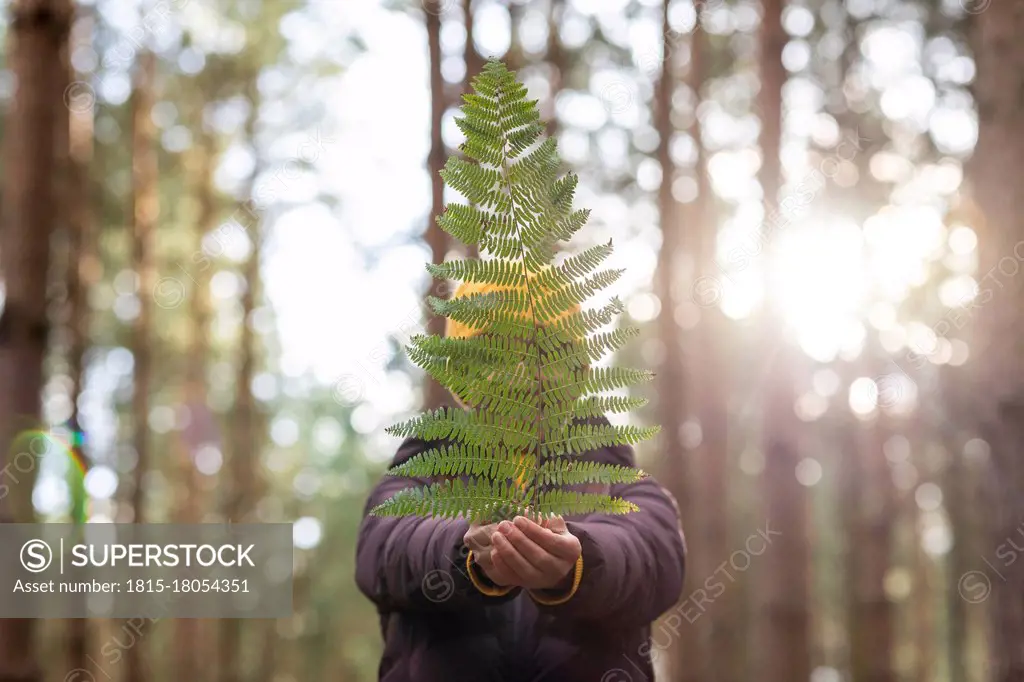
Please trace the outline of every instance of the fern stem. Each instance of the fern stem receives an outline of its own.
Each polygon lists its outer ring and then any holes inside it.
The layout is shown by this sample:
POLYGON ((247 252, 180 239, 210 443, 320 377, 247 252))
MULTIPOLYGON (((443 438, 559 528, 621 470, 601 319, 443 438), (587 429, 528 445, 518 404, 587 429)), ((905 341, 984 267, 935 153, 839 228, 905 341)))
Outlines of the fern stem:
MULTIPOLYGON (((517 209, 508 172, 508 139, 503 129, 502 134, 501 175, 509 198, 513 224, 517 233, 525 288, 527 295, 533 324, 531 344, 536 351, 537 366, 534 393, 537 402, 534 423, 536 431, 536 442, 537 454, 534 460, 532 479, 525 501, 532 509, 540 475, 542 430, 543 418, 541 356, 540 347, 538 342, 539 326, 537 315, 537 306, 534 300, 527 264, 522 227, 517 216, 517 209)), ((499 85, 497 94, 500 108, 502 92, 499 85)))

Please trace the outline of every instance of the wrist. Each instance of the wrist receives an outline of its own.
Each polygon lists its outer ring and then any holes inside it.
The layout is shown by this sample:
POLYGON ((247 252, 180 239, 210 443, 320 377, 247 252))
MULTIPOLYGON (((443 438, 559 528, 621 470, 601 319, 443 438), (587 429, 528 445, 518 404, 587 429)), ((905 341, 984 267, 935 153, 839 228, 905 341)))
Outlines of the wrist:
POLYGON ((550 606, 560 605, 569 601, 576 593, 582 580, 583 568, 583 558, 581 554, 563 581, 553 588, 541 590, 530 590, 529 594, 534 601, 541 605, 550 606))
POLYGON ((495 597, 504 596, 510 593, 514 589, 514 586, 502 586, 493 582, 480 567, 476 564, 472 550, 467 553, 466 564, 467 574, 474 587, 481 593, 487 596, 495 597))

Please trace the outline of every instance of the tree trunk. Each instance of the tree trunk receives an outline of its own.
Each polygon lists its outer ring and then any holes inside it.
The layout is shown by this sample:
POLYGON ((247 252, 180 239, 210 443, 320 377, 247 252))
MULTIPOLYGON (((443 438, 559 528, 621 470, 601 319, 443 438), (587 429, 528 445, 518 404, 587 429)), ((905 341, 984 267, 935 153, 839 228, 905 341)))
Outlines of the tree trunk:
MULTIPOLYGON (((432 204, 425 234, 425 239, 431 251, 432 262, 439 263, 443 261, 450 244, 449 236, 437 225, 437 218, 443 210, 443 181, 440 175, 446 160, 446 151, 441 131, 442 119, 447 107, 444 82, 441 70, 442 57, 440 40, 441 18, 442 10, 440 0, 425 0, 426 27, 428 36, 431 97, 431 144, 428 161, 432 192, 432 204)), ((431 410, 450 403, 446 390, 432 377, 424 376, 426 390, 424 402, 426 409, 431 410)), ((444 335, 445 319, 427 309, 427 331, 432 334, 444 335)), ((429 292, 441 298, 446 288, 446 282, 432 280, 429 292)))
MULTIPOLYGON (((185 362, 182 403, 189 411, 189 427, 177 433, 175 454, 177 487, 173 516, 176 523, 189 524, 201 523, 205 502, 195 462, 197 449, 213 440, 213 417, 208 406, 206 364, 211 352, 209 338, 212 313, 209 290, 213 267, 204 254, 204 239, 215 226, 217 211, 213 182, 213 173, 216 160, 213 139, 204 132, 195 142, 188 172, 194 180, 193 194, 198 202, 192 251, 197 256, 187 265, 193 289, 189 301, 190 337, 185 362)), ((198 619, 177 619, 175 623, 174 643, 176 668, 175 674, 178 678, 203 682, 207 677, 206 667, 201 664, 201 649, 205 640, 202 635, 211 622, 198 619)))
MULTIPOLYGON (((702 551, 707 558, 729 556, 730 516, 728 476, 729 469, 727 384, 729 380, 727 366, 723 358, 723 344, 729 337, 726 320, 719 306, 722 274, 719 270, 717 254, 718 224, 700 123, 696 109, 702 100, 701 94, 708 76, 711 57, 711 47, 706 30, 698 23, 691 35, 689 85, 693 92, 695 108, 689 133, 696 144, 697 155, 694 172, 697 185, 697 197, 689 206, 690 226, 694 235, 697 275, 690 293, 700 315, 696 331, 696 352, 692 364, 693 383, 690 400, 699 415, 701 431, 700 456, 702 551)), ((707 682, 739 682, 743 677, 740 637, 741 617, 736 592, 727 589, 717 600, 709 616, 710 631, 709 660, 718 661, 707 673, 707 682)), ((701 575, 707 576, 713 568, 707 565, 701 575)))
MULTIPOLYGON (((913 623, 915 659, 915 670, 912 678, 914 682, 932 682, 937 679, 935 642, 936 615, 934 606, 937 580, 933 559, 923 550, 922 539, 923 526, 917 509, 911 509, 914 521, 914 545, 913 549, 914 567, 913 591, 911 596, 913 612, 913 623)), ((914 502, 907 506, 916 507, 914 502)), ((891 673, 886 679, 893 679, 891 673)))
MULTIPOLYGON (((138 278, 137 294, 139 309, 133 328, 132 345, 134 378, 132 403, 133 443, 136 455, 131 502, 134 523, 145 523, 145 477, 148 471, 150 449, 148 419, 150 403, 152 356, 151 348, 153 297, 156 281, 153 250, 158 212, 158 184, 157 135, 151 114, 155 101, 156 58, 152 52, 146 51, 139 56, 131 105, 132 111, 132 255, 138 278)), ((128 682, 142 682, 150 677, 144 639, 136 646, 130 647, 126 653, 128 682)))
POLYGON ((466 71, 463 91, 467 93, 471 91, 470 84, 472 79, 483 70, 484 60, 476 49, 474 38, 475 25, 473 0, 463 0, 463 11, 466 34, 466 41, 464 49, 464 59, 466 71))
POLYGON ((549 0, 547 56, 547 65, 550 71, 549 82, 549 96, 544 116, 547 120, 547 135, 555 138, 560 130, 556 110, 556 102, 558 94, 564 86, 565 78, 568 69, 567 56, 560 38, 560 30, 561 20, 565 9, 563 0, 549 0))
MULTIPOLYGON (((13 467, 18 433, 40 428, 40 393, 43 382, 43 363, 48 341, 47 281, 50 259, 50 240, 56 216, 56 140, 61 102, 58 98, 67 77, 61 54, 66 47, 73 11, 70 0, 16 0, 11 4, 8 39, 8 66, 18 86, 7 114, 4 144, 5 173, 2 202, 3 220, 0 230, 0 272, 4 276, 5 297, 0 318, 0 470, 5 474, 0 484, 0 522, 30 522, 34 519, 31 497, 35 466, 13 467)), ((0 682, 34 682, 41 677, 34 655, 34 624, 30 620, 0 619, 0 682)))
POLYGON ((153 250, 158 212, 158 179, 156 130, 151 115, 155 100, 156 59, 154 53, 146 51, 140 57, 137 67, 136 82, 132 98, 132 164, 133 193, 131 214, 133 223, 132 255, 138 278, 139 313, 133 328, 134 388, 132 405, 134 446, 137 458, 134 474, 132 501, 133 518, 136 523, 145 523, 144 479, 149 466, 149 441, 148 422, 151 370, 152 297, 155 286, 155 273, 153 250))
POLYGON ((994 2, 974 18, 973 45, 978 68, 974 91, 979 113, 979 137, 971 171, 973 191, 985 216, 984 228, 979 237, 979 297, 982 327, 977 351, 972 350, 972 356, 980 359, 981 380, 974 394, 983 400, 979 419, 983 435, 991 446, 993 471, 987 498, 992 502, 990 547, 995 548, 993 561, 1000 574, 991 576, 993 591, 990 601, 992 618, 992 682, 1018 682, 1024 678, 1024 592, 1024 563, 1007 542, 1021 540, 1019 532, 1024 513, 1024 451, 1024 373, 1020 365, 1020 339, 1024 333, 1024 280, 1017 271, 1024 256, 1024 194, 1016 187, 1024 171, 1024 129, 1020 124, 1020 104, 1024 91, 1024 5, 1018 2, 994 2))
POLYGON ((852 474, 856 480, 857 495, 853 502, 850 545, 846 563, 851 572, 853 637, 851 641, 852 682, 893 682, 892 658, 892 608, 884 588, 885 577, 890 565, 890 529, 895 512, 892 479, 883 449, 886 436, 886 418, 880 410, 876 417, 857 423, 857 447, 853 453, 852 474))
MULTIPOLYGON (((80 461, 89 461, 85 448, 86 440, 80 417, 79 405, 84 386, 84 356, 90 342, 90 315, 88 295, 99 279, 101 266, 97 253, 97 240, 92 204, 91 180, 94 112, 92 106, 84 107, 80 102, 65 102, 68 113, 66 209, 68 213, 67 276, 68 373, 70 378, 71 415, 69 421, 73 447, 80 461)), ((91 666, 88 657, 88 619, 72 619, 68 621, 67 640, 69 670, 90 670, 91 666)), ((78 28, 87 36, 82 42, 87 45, 91 43, 92 22, 84 19, 78 28)), ((84 509, 77 509, 83 500, 76 500, 73 518, 76 522, 84 522, 84 509)), ((68 80, 74 80, 74 70, 67 60, 68 80)))
MULTIPOLYGON (((654 117, 659 135, 657 156, 662 172, 658 201, 662 239, 654 281, 654 290, 661 303, 656 327, 663 347, 661 363, 657 374, 656 403, 658 420, 662 428, 660 438, 662 480, 679 504, 682 524, 688 538, 699 538, 699 521, 696 517, 699 505, 694 497, 693 459, 683 440, 683 428, 688 415, 686 364, 681 330, 674 317, 679 305, 678 285, 679 257, 685 250, 685 236, 680 203, 673 197, 672 188, 676 169, 670 153, 673 128, 671 119, 673 94, 676 87, 676 74, 672 57, 667 41, 671 30, 668 21, 668 0, 662 4, 662 30, 666 41, 660 77, 656 85, 654 117)), ((670 667, 673 681, 696 682, 702 678, 704 650, 696 623, 685 623, 678 641, 671 641, 670 667)), ((704 578, 690 566, 688 572, 690 586, 698 583, 704 578)), ((691 557, 699 556, 701 550, 691 541, 688 548, 691 557)))
MULTIPOLYGON (((759 595, 763 602, 758 628, 757 650, 761 663, 758 667, 764 682, 804 682, 810 677, 810 664, 808 500, 805 489, 794 476, 801 457, 798 438, 799 428, 794 411, 793 373, 796 365, 796 353, 784 337, 782 317, 772 304, 770 281, 763 339, 772 341, 776 349, 768 351, 763 400, 763 447, 765 466, 762 476, 766 521, 781 533, 764 558, 764 566, 759 572, 765 579, 759 595)), ((759 175, 764 197, 765 228, 768 233, 777 215, 782 178, 780 153, 782 137, 782 90, 787 76, 780 57, 787 39, 781 23, 784 0, 763 0, 760 65, 761 83, 759 102, 762 125, 760 139, 763 160, 759 175)))
POLYGON ((508 6, 510 25, 510 47, 503 60, 511 71, 517 72, 527 65, 526 55, 522 45, 521 35, 522 29, 522 22, 525 11, 527 5, 512 1, 508 6))
MULTIPOLYGON (((252 324, 252 317, 259 295, 262 242, 261 217, 252 200, 260 170, 259 153, 256 149, 256 126, 261 102, 254 72, 246 84, 246 98, 251 104, 250 115, 246 122, 245 137, 258 156, 245 193, 245 202, 235 213, 235 220, 244 227, 250 242, 250 251, 241 272, 246 285, 242 300, 242 323, 239 344, 239 359, 236 371, 235 385, 236 397, 230 432, 231 446, 227 469, 227 497, 224 512, 227 521, 237 523, 246 523, 257 498, 257 474, 256 463, 259 459, 260 437, 260 421, 257 407, 251 387, 256 368, 257 356, 256 340, 252 324)), ((243 679, 241 649, 241 622, 236 619, 221 620, 220 665, 220 679, 224 682, 236 682, 243 679)))
MULTIPOLYGON (((953 544, 949 553, 948 574, 951 578, 946 581, 946 601, 949 606, 947 622, 947 656, 950 682, 967 682, 968 620, 968 604, 960 593, 960 577, 970 571, 978 553, 973 546, 974 537, 971 521, 971 509, 978 505, 973 493, 974 472, 964 462, 963 442, 954 429, 947 427, 943 439, 951 458, 945 474, 942 489, 953 537, 953 544)), ((962 380, 962 368, 952 368, 943 366, 940 373, 941 393, 946 396, 952 395, 947 404, 947 409, 954 410, 953 414, 968 414, 969 410, 964 403, 965 394, 962 380)))

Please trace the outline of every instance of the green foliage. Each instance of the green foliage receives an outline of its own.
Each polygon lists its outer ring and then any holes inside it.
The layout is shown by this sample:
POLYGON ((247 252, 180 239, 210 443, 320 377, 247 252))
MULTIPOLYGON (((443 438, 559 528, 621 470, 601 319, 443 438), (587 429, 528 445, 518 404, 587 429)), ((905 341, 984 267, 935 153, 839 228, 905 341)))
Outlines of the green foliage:
POLYGON ((473 92, 464 96, 463 117, 456 122, 467 138, 461 147, 466 159, 450 158, 441 174, 448 185, 463 195, 471 205, 449 204, 438 222, 443 230, 479 251, 480 257, 426 265, 432 276, 475 285, 451 300, 428 299, 435 312, 468 332, 445 338, 429 335, 414 336, 407 348, 409 358, 442 384, 469 409, 440 408, 390 427, 389 434, 429 441, 432 447, 388 472, 392 475, 413 478, 422 485, 406 488, 371 511, 377 515, 423 515, 486 521, 526 514, 626 513, 636 509, 632 503, 604 494, 567 489, 574 485, 630 483, 646 476, 641 470, 584 460, 581 455, 602 447, 632 444, 654 436, 658 427, 614 426, 597 419, 609 412, 624 413, 645 405, 645 400, 607 393, 651 378, 651 372, 620 368, 593 368, 591 364, 623 346, 637 331, 631 328, 602 331, 624 308, 617 299, 598 309, 581 309, 598 292, 616 281, 622 270, 600 268, 612 252, 612 243, 600 244, 554 263, 559 243, 568 240, 586 223, 589 211, 572 209, 577 176, 558 177, 560 162, 553 139, 543 139, 536 101, 526 100, 526 89, 502 63, 493 60, 473 82, 473 92))

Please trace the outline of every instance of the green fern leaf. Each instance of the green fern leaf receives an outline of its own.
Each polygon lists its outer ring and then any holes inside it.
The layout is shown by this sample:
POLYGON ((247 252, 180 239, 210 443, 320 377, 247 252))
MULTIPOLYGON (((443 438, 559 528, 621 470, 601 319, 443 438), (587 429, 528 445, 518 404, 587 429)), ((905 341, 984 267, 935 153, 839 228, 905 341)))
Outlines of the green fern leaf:
POLYGON ((388 428, 388 434, 428 441, 426 450, 388 471, 390 475, 409 479, 413 484, 372 509, 373 515, 416 515, 491 521, 518 515, 622 514, 637 510, 628 500, 567 489, 578 484, 632 484, 646 475, 637 469, 585 460, 580 455, 600 448, 631 445, 653 436, 658 427, 612 426, 602 419, 607 412, 627 413, 644 405, 646 400, 611 393, 651 378, 650 371, 612 367, 593 368, 591 364, 622 348, 638 331, 631 327, 606 329, 624 309, 617 297, 599 308, 584 308, 595 294, 615 284, 623 271, 605 266, 614 249, 611 242, 591 246, 559 260, 563 245, 588 223, 589 211, 572 206, 579 181, 575 174, 560 175, 561 162, 554 139, 545 139, 536 101, 528 100, 526 89, 501 62, 491 60, 474 80, 456 122, 466 139, 459 147, 464 156, 449 158, 440 176, 465 202, 450 203, 437 219, 440 228, 462 242, 476 247, 479 257, 426 265, 434 278, 462 281, 466 291, 449 300, 428 296, 429 306, 460 329, 451 339, 427 334, 414 336, 405 349, 409 358, 470 408, 442 408, 424 413, 388 428))

